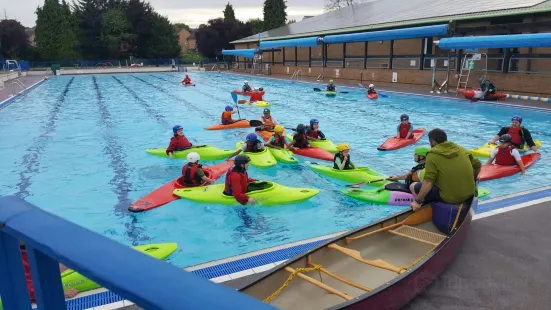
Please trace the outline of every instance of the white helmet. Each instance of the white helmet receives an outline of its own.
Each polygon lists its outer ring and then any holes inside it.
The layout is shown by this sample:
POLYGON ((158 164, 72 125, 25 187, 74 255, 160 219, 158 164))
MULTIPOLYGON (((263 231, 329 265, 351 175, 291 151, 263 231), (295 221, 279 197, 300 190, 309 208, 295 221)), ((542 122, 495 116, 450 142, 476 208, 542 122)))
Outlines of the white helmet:
POLYGON ((248 84, 248 81, 246 80, 245 79, 244 84, 248 84))
POLYGON ((200 159, 200 158, 199 154, 195 152, 192 152, 187 155, 187 161, 191 163, 195 163, 199 161, 200 159))
POLYGON ((374 86, 374 84, 370 84, 369 87, 369 88, 373 88, 374 86))

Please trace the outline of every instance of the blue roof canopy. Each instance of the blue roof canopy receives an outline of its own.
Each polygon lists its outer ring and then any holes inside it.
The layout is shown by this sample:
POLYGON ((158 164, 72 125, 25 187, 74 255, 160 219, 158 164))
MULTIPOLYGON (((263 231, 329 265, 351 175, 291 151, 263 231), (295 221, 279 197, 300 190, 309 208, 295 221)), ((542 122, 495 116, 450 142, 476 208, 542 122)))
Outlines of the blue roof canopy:
POLYGON ((486 48, 509 48, 532 47, 551 47, 551 33, 540 33, 536 34, 526 34, 506 35, 484 36, 462 37, 447 38, 441 39, 438 43, 439 48, 444 49, 463 49, 486 48))
POLYGON ((222 55, 235 56, 249 58, 253 58, 257 51, 256 49, 239 49, 235 50, 222 50, 222 55))
POLYGON ((309 38, 290 39, 286 40, 264 41, 260 41, 260 49, 272 49, 284 47, 314 47, 318 45, 319 37, 307 37, 309 38))
POLYGON ((405 39, 440 36, 448 35, 448 25, 441 25, 417 27, 401 29, 396 29, 380 31, 356 33, 349 34, 333 35, 325 36, 322 41, 329 44, 336 43, 379 41, 405 39))

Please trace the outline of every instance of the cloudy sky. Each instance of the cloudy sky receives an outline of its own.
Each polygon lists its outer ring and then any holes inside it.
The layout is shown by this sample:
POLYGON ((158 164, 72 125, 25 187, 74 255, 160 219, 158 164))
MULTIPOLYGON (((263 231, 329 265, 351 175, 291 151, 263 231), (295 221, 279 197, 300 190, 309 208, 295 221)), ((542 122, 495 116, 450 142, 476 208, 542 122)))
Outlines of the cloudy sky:
MULTIPOLYGON (((192 0, 148 0, 159 13, 168 17, 171 22, 184 22, 192 27, 196 27, 202 23, 206 23, 208 19, 219 17, 223 16, 223 9, 228 0, 206 0, 202 1, 192 0)), ((13 0, 0 0, 0 8, 5 8, 8 19, 17 19, 25 26, 30 27, 34 26, 36 20, 35 9, 43 4, 45 0, 22 0, 14 2, 13 0)), ((287 0, 287 13, 289 19, 301 20, 303 16, 312 15, 317 15, 323 13, 324 0, 287 0)), ((245 21, 251 18, 262 18, 263 14, 262 12, 263 0, 229 0, 233 6, 238 19, 245 21)))

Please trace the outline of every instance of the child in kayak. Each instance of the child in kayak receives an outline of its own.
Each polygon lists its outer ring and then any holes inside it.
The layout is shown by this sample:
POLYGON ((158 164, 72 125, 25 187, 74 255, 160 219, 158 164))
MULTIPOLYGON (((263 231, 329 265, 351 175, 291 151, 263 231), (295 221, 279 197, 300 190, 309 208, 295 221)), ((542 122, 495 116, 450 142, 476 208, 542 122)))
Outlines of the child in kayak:
POLYGON ((242 85, 242 90, 243 92, 247 92, 252 91, 251 85, 250 87, 247 80, 245 80, 244 83, 243 87, 242 85))
POLYGON ((296 129, 296 133, 293 135, 293 139, 292 143, 293 147, 298 148, 305 148, 310 147, 309 140, 308 142, 308 137, 305 132, 306 132, 306 126, 302 124, 299 124, 296 129))
POLYGON ((227 125, 235 123, 235 120, 232 119, 232 115, 236 113, 237 113, 237 111, 233 111, 233 107, 228 105, 228 106, 225 107, 225 111, 222 113, 221 120, 221 124, 223 125, 227 125))
POLYGON ((249 184, 256 181, 256 180, 248 177, 247 171, 249 164, 250 160, 249 156, 243 154, 236 157, 234 162, 234 166, 227 172, 225 180, 225 188, 223 194, 229 196, 233 196, 236 200, 238 202, 243 205, 249 204, 253 205, 256 203, 255 199, 250 197, 246 194, 249 190, 249 184))
POLYGON ((430 150, 429 146, 419 146, 414 149, 414 161, 418 164, 405 174, 400 176, 391 176, 387 179, 396 181, 401 180, 405 180, 405 184, 409 187, 415 183, 423 181, 426 157, 430 150))
POLYGON ((329 80, 329 84, 326 87, 325 91, 336 92, 337 90, 336 85, 335 87, 334 82, 331 78, 331 80, 329 80))
POLYGON ((368 95, 371 94, 377 94, 377 93, 374 87, 374 84, 369 84, 369 85, 367 89, 367 93, 368 95))
POLYGON ((190 187, 199 186, 206 183, 211 183, 215 181, 207 177, 205 173, 202 168, 202 164, 199 164, 200 156, 197 152, 192 152, 187 155, 187 161, 189 162, 182 167, 182 173, 181 184, 190 187))
POLYGON ((263 97, 261 92, 263 91, 263 88, 259 88, 258 91, 253 92, 253 93, 250 97, 250 102, 261 101, 263 101, 263 97))
POLYGON ((406 114, 402 114, 400 117, 401 122, 397 127, 397 133, 396 138, 407 139, 412 139, 413 137, 413 127, 411 123, 409 121, 409 116, 406 114))
POLYGON ((265 145, 266 146, 275 148, 280 149, 297 149, 291 145, 292 141, 286 137, 285 138, 284 131, 284 127, 280 125, 276 125, 274 129, 274 134, 273 134, 265 145))
POLYGON ((261 127, 261 130, 269 131, 273 131, 274 127, 279 124, 275 118, 276 117, 271 116, 270 109, 266 108, 263 111, 263 116, 261 116, 261 120, 263 124, 261 127))
POLYGON ((317 139, 325 140, 325 135, 319 129, 319 121, 316 119, 311 119, 310 122, 310 127, 306 129, 306 133, 308 137, 309 140, 319 140, 317 139))
POLYGON ((235 152, 230 155, 227 159, 229 160, 230 159, 234 156, 239 154, 242 152, 248 152, 255 153, 260 152, 264 150, 264 143, 258 139, 258 137, 255 133, 251 133, 246 136, 246 138, 245 143, 235 152))
POLYGON ((499 140, 500 144, 498 147, 494 148, 489 159, 485 165, 491 165, 495 161, 495 165, 505 165, 503 166, 517 165, 520 167, 522 175, 525 175, 525 168, 519 152, 517 148, 512 145, 512 136, 508 134, 503 134, 499 140))
POLYGON ((183 79, 181 83, 184 85, 188 85, 192 84, 192 81, 190 77, 186 74, 184 79, 183 79))
POLYGON ((343 170, 350 170, 355 169, 358 167, 351 161, 349 153, 350 152, 350 148, 349 144, 345 143, 339 143, 341 144, 337 145, 337 149, 338 153, 335 154, 334 159, 334 169, 343 170))
POLYGON ((180 151, 188 149, 192 147, 192 145, 184 135, 183 132, 183 127, 179 125, 177 125, 173 127, 173 131, 174 135, 171 139, 168 148, 166 149, 166 153, 172 160, 173 156, 173 152, 176 151, 180 151))

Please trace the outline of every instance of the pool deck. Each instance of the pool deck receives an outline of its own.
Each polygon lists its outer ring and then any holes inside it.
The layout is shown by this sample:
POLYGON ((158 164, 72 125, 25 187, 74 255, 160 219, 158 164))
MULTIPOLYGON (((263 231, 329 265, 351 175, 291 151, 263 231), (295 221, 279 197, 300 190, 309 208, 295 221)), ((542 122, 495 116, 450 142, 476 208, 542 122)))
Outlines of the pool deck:
MULTIPOLYGON (((43 80, 45 76, 40 76, 28 75, 26 76, 22 76, 18 77, 19 81, 23 83, 27 88, 43 80)), ((11 84, 14 80, 9 80, 4 82, 5 83, 4 88, 0 90, 0 102, 4 102, 3 101, 12 97, 12 89, 11 84)), ((16 90, 18 92, 22 91, 21 87, 17 87, 16 90)))

